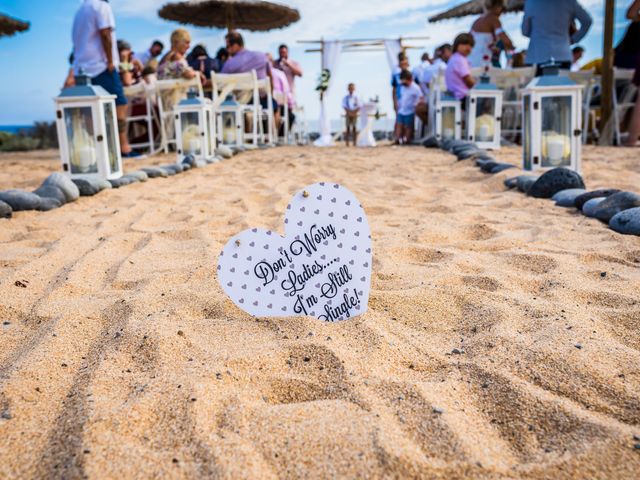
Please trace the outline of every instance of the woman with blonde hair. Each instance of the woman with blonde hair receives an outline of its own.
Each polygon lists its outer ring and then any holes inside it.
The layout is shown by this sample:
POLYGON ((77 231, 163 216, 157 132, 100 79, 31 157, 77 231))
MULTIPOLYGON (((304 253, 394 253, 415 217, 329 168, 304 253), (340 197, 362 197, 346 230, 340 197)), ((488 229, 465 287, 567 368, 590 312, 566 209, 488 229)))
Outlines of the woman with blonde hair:
POLYGON ((204 83, 206 79, 202 73, 196 71, 189 66, 186 57, 186 52, 189 50, 191 39, 189 32, 184 29, 180 28, 171 33, 171 49, 162 59, 158 67, 158 79, 181 79, 179 78, 192 79, 197 75, 201 75, 201 81, 204 83))

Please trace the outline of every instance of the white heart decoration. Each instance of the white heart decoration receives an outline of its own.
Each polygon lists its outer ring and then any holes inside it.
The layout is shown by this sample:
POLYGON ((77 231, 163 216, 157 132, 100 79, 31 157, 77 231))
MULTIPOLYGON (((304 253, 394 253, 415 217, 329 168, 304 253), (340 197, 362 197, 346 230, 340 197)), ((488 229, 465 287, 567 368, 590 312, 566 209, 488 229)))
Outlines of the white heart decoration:
POLYGON ((372 257, 370 229, 364 210, 356 198, 349 190, 338 184, 321 182, 309 186, 295 194, 286 209, 284 237, 273 232, 256 228, 246 230, 230 239, 221 252, 218 263, 218 279, 223 289, 238 307, 255 316, 312 316, 325 321, 344 320, 364 313, 367 309, 371 279, 372 257))

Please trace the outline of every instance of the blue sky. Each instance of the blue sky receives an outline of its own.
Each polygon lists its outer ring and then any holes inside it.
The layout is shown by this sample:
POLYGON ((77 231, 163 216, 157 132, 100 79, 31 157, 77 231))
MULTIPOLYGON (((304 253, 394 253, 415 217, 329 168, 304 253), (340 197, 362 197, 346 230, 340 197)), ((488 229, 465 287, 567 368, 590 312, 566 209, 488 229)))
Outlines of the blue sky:
MULTIPOLYGON (((429 40, 408 42, 432 52, 436 45, 452 40, 457 33, 468 31, 473 21, 472 17, 431 24, 426 23, 429 16, 459 2, 438 0, 297 0, 284 2, 300 9, 301 21, 286 29, 263 33, 246 33, 246 44, 251 49, 274 52, 280 42, 288 43, 291 48, 291 56, 302 64, 305 74, 297 86, 299 100, 305 107, 308 120, 316 119, 319 109, 315 86, 320 67, 320 58, 318 53, 303 53, 306 46, 295 44, 296 40, 312 39, 357 38, 413 36, 430 36, 429 40)), ((52 98, 58 94, 68 68, 67 58, 71 50, 70 32, 74 14, 81 0, 0 0, 0 12, 32 22, 30 31, 0 41, 0 125, 29 124, 36 120, 53 120, 54 108, 52 98)), ((355 81, 361 97, 380 96, 383 111, 390 111, 389 69, 383 52, 345 53, 340 60, 339 69, 334 78, 334 94, 330 108, 332 119, 340 116, 340 99, 348 82, 355 81)), ((127 39, 136 50, 145 48, 157 37, 169 45, 169 35, 177 24, 160 19, 155 12, 167 0, 110 0, 116 16, 118 38, 127 39)), ((586 59, 599 56, 602 49, 603 12, 604 0, 582 0, 594 18, 594 25, 582 45, 586 47, 586 59)), ((224 31, 190 27, 194 44, 203 42, 212 54, 223 44, 224 31)), ((503 15, 503 24, 519 49, 526 48, 528 42, 519 33, 521 14, 503 15)), ((615 35, 618 40, 625 30, 624 12, 630 2, 617 2, 615 35)), ((417 64, 422 50, 410 50, 411 65, 417 64)))

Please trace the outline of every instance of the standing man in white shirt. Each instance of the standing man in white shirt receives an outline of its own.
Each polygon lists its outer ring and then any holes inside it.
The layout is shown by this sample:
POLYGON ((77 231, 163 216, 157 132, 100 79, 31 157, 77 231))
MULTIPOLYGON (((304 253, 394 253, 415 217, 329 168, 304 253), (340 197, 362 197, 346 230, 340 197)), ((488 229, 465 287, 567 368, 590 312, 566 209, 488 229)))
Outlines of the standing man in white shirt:
POLYGON ((440 72, 444 72, 446 69, 447 63, 452 54, 452 45, 447 43, 442 45, 436 49, 434 56, 434 60, 432 64, 426 67, 423 71, 423 75, 421 81, 421 88, 423 85, 423 93, 426 97, 429 92, 429 86, 434 77, 436 77, 440 72))
POLYGON ((433 63, 428 53, 424 52, 421 57, 421 62, 418 66, 413 69, 413 76, 416 82, 423 92, 425 96, 427 93, 423 81, 423 77, 425 69, 429 68, 433 63))
POLYGON ((101 86, 109 93, 116 96, 115 102, 116 106, 120 144, 122 156, 126 158, 140 156, 133 152, 128 142, 126 131, 127 100, 125 96, 117 68, 119 61, 115 31, 115 19, 110 5, 107 0, 84 0, 74 18, 72 36, 74 52, 74 75, 84 74, 90 77, 93 85, 101 86))
POLYGON ((355 93, 355 83, 349 83, 348 88, 348 94, 343 99, 342 106, 345 111, 346 121, 345 141, 347 148, 349 145, 349 139, 352 138, 353 146, 356 146, 357 134, 357 120, 361 105, 359 98, 355 93))

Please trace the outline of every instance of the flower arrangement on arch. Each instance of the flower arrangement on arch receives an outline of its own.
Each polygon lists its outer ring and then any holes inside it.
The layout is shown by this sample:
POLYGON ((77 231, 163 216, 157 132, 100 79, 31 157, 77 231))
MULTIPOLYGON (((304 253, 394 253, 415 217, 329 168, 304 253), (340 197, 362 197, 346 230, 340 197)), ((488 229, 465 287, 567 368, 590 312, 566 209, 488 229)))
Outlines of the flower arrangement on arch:
POLYGON ((331 73, 329 69, 324 68, 321 72, 318 78, 318 82, 315 90, 320 92, 320 100, 322 100, 324 92, 328 89, 331 77, 331 73))

